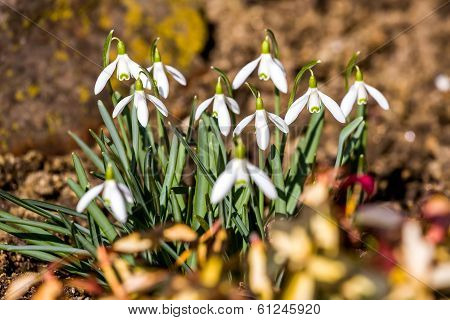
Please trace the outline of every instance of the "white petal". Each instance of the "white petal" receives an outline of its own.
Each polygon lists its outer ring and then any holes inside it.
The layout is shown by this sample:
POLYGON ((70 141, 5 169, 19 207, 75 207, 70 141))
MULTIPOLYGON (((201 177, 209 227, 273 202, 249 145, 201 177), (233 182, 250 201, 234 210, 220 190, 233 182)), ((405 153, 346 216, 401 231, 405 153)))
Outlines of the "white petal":
POLYGON ((213 107, 213 111, 217 113, 218 122, 219 128, 221 132, 225 137, 229 134, 231 126, 231 121, 229 113, 225 102, 225 98, 223 94, 216 94, 214 101, 213 107))
POLYGON ((271 75, 270 70, 270 66, 272 63, 272 59, 270 54, 261 54, 261 60, 259 64, 258 72, 258 76, 260 80, 264 80, 265 81, 269 80, 271 75))
POLYGON ((337 120, 342 123, 345 123, 346 121, 345 117, 342 111, 337 103, 331 98, 319 91, 318 92, 319 96, 322 102, 325 106, 332 114, 335 118, 337 120))
POLYGON ((248 183, 249 179, 249 175, 247 167, 247 160, 239 159, 235 159, 236 163, 235 165, 236 177, 236 183, 240 183, 238 184, 244 183, 248 183))
POLYGON ((92 188, 83 195, 80 199, 77 205, 76 210, 77 212, 81 212, 85 210, 92 201, 99 195, 102 190, 104 186, 103 182, 102 184, 96 186, 92 188))
POLYGON ((186 86, 187 83, 185 78, 181 72, 175 68, 169 65, 165 65, 165 67, 167 70, 173 77, 177 82, 184 86, 186 86))
POLYGON ((262 57, 258 57, 258 58, 250 62, 241 69, 235 77, 232 84, 232 88, 234 89, 238 89, 246 80, 252 72, 253 72, 261 58, 262 57))
POLYGON ((375 88, 366 84, 365 85, 365 86, 370 95, 375 99, 382 109, 388 110, 389 108, 389 104, 387 100, 381 92, 375 88))
POLYGON ((166 99, 168 97, 169 93, 169 85, 167 77, 164 70, 163 64, 160 62, 155 62, 153 66, 153 76, 158 88, 158 90, 161 96, 166 99))
POLYGON ((133 77, 133 78, 137 79, 138 78, 141 71, 141 66, 132 60, 131 60, 127 54, 124 54, 124 58, 126 61, 128 65, 130 71, 133 77))
POLYGON ((350 113, 355 102, 356 102, 357 94, 357 88, 356 84, 353 84, 349 89, 342 101, 340 107, 345 117, 347 117, 350 113))
POLYGON ((240 114, 240 108, 238 104, 234 99, 229 97, 225 97, 226 104, 227 104, 232 111, 232 112, 236 114, 240 114))
POLYGON ((272 199, 276 199, 278 196, 277 192, 272 182, 268 176, 261 170, 255 166, 248 162, 247 165, 248 171, 252 180, 254 181, 259 188, 268 198, 272 199))
POLYGON ((280 60, 276 59, 278 58, 273 58, 273 61, 280 67, 286 77, 286 71, 280 60))
POLYGON ((258 110, 254 113, 256 114, 255 122, 256 138, 258 147, 262 150, 266 150, 269 144, 270 140, 270 133, 266 117, 266 112, 263 110, 258 110))
POLYGON ((211 194, 211 203, 215 204, 221 201, 226 195, 230 191, 234 184, 236 179, 236 172, 235 168, 238 160, 234 159, 229 162, 224 171, 220 174, 215 183, 212 189, 211 194))
MULTIPOLYGON (((143 87, 146 89, 150 90, 152 86, 152 84, 150 80, 148 78, 144 73, 140 73, 140 76, 139 76, 143 84, 143 87)), ((152 68, 153 67, 150 67, 146 69, 148 70, 146 71, 151 72, 152 68)))
POLYGON ((132 203, 133 203, 133 197, 130 191, 126 185, 122 183, 117 183, 117 185, 119 189, 122 193, 127 202, 132 203))
POLYGON ((289 125, 295 121, 300 113, 306 105, 309 97, 310 92, 309 88, 308 91, 303 95, 293 102, 293 103, 289 108, 285 116, 285 123, 289 125))
POLYGON ((246 117, 240 122, 239 123, 236 127, 233 132, 233 135, 239 135, 246 126, 252 121, 255 116, 255 113, 246 117))
POLYGON ((107 202, 111 208, 112 213, 116 220, 122 223, 125 223, 127 219, 127 214, 124 196, 123 196, 121 192, 118 188, 115 182, 111 182, 106 185, 104 190, 103 197, 107 202))
POLYGON ((121 55, 118 55, 117 72, 117 78, 119 81, 128 80, 130 79, 130 71, 128 61, 125 54, 121 55))
POLYGON ((146 99, 145 101, 145 96, 144 92, 136 92, 135 95, 134 102, 135 106, 137 109, 137 116, 138 120, 141 125, 141 126, 146 127, 148 123, 149 114, 146 99))
POLYGON ((130 102, 134 95, 135 94, 132 94, 120 100, 115 107, 112 114, 113 118, 117 117, 123 110, 128 103, 130 102))
POLYGON ((283 132, 287 134, 289 131, 288 125, 286 123, 283 119, 273 113, 267 112, 267 114, 270 120, 283 132))
POLYGON ((148 100, 152 102, 161 114, 166 117, 168 116, 168 111, 166 107, 162 101, 154 96, 147 94, 146 96, 148 100))
POLYGON ((287 82, 285 73, 281 67, 272 59, 271 60, 269 65, 270 73, 270 77, 272 80, 275 86, 283 93, 287 93, 287 82))
POLYGON ((197 121, 200 117, 201 115, 206 109, 210 104, 215 97, 215 96, 212 97, 204 101, 197 107, 195 115, 195 121, 197 121))
POLYGON ((112 75, 113 74, 117 64, 118 60, 118 58, 117 58, 112 62, 105 68, 102 71, 98 77, 95 84, 94 91, 95 95, 96 95, 101 92, 112 75))

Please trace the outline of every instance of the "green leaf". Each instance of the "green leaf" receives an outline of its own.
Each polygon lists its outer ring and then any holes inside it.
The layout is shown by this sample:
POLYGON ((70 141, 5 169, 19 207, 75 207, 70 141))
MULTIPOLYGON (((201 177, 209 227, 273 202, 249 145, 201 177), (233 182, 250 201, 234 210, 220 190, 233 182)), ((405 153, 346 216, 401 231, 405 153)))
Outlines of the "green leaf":
POLYGON ((75 141, 86 155, 92 162, 100 171, 100 172, 104 173, 104 168, 103 163, 99 157, 91 150, 89 146, 84 143, 76 134, 70 131, 68 131, 68 133, 75 141))
POLYGON ((164 179, 160 197, 160 207, 163 208, 163 211, 167 210, 167 201, 169 193, 171 189, 175 174, 175 169, 177 165, 177 161, 179 148, 179 142, 178 138, 174 135, 172 139, 172 143, 170 151, 168 165, 164 179))
POLYGON ((57 252, 62 253, 78 254, 89 255, 88 251, 76 248, 68 247, 49 246, 27 245, 22 246, 8 245, 0 244, 0 250, 5 250, 14 252, 29 251, 57 252))
POLYGON ((344 128, 341 132, 339 136, 338 149, 335 165, 335 168, 341 167, 343 155, 344 145, 347 139, 360 125, 363 121, 363 117, 358 117, 351 122, 346 126, 344 128))
POLYGON ((98 107, 102 118, 110 134, 115 147, 117 148, 118 154, 123 166, 127 172, 130 167, 124 146, 112 119, 109 113, 104 105, 101 100, 98 100, 98 107))
POLYGON ((272 180, 277 190, 278 197, 275 201, 275 212, 278 213, 286 214, 286 207, 285 186, 283 174, 280 154, 278 149, 272 144, 269 157, 270 169, 271 167, 272 180))
MULTIPOLYGON (((207 196, 209 189, 207 178, 205 174, 201 170, 197 170, 196 177, 196 181, 193 205, 194 214, 204 218, 207 212, 206 196, 207 196)), ((205 166, 209 166, 208 151, 208 131, 206 126, 203 120, 199 120, 198 139, 198 145, 197 150, 199 163, 205 164, 205 166)), ((194 221, 193 227, 196 231, 200 225, 194 221)))
POLYGON ((103 68, 105 68, 109 63, 109 54, 112 38, 114 30, 111 30, 105 40, 102 54, 103 68))
POLYGON ((88 188, 89 184, 87 176, 81 161, 77 155, 77 154, 73 152, 72 155, 73 162, 75 170, 79 183, 83 190, 87 190, 85 189, 88 188))
POLYGON ((172 129, 174 133, 178 138, 183 145, 184 145, 190 156, 196 165, 197 167, 206 178, 210 185, 212 186, 214 183, 215 179, 209 171, 201 161, 195 152, 189 145, 183 135, 177 128, 172 125, 172 129))

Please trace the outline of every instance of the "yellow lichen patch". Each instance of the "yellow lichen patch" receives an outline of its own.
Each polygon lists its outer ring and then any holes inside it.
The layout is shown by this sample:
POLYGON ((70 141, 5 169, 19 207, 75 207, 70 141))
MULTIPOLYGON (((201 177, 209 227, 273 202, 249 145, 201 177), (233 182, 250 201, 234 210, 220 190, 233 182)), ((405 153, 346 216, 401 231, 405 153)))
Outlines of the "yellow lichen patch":
POLYGON ((40 87, 37 85, 32 84, 27 87, 27 93, 29 97, 33 99, 34 98, 39 95, 39 94, 41 91, 40 87))
POLYGON ((55 22, 63 20, 67 20, 73 17, 73 11, 70 6, 70 1, 66 0, 55 0, 53 6, 50 10, 48 16, 51 21, 55 22))
POLYGON ((6 70, 5 75, 7 78, 10 78, 14 76, 14 70, 10 68, 6 70))
POLYGON ((55 134, 60 127, 61 129, 62 124, 62 120, 61 115, 55 112, 48 112, 46 115, 46 122, 49 134, 55 134))
MULTIPOLYGON (((177 64, 182 67, 187 67, 196 54, 202 50, 206 39, 206 28, 205 23, 198 11, 186 5, 180 4, 175 1, 171 1, 170 3, 172 14, 166 17, 161 23, 157 25, 157 34, 163 39, 167 39, 167 46, 171 47, 171 39, 175 44, 177 54, 177 58, 175 62, 173 57, 166 57, 166 52, 164 58, 167 63, 177 64)), ((162 44, 163 50, 164 48, 164 44, 162 44)))
POLYGON ((23 90, 20 89, 16 91, 14 97, 17 102, 21 102, 25 100, 25 95, 23 90))
POLYGON ((80 103, 84 103, 88 102, 91 96, 90 93, 89 89, 86 87, 81 85, 77 88, 79 100, 80 103))
POLYGON ((61 49, 56 49, 58 50, 55 50, 53 55, 55 60, 59 61, 64 62, 68 61, 69 57, 66 51, 61 49))
POLYGON ((136 61, 140 62, 144 62, 147 57, 148 57, 149 51, 149 44, 144 39, 140 38, 134 38, 130 43, 130 48, 133 53, 133 57, 136 61))
POLYGON ((139 27, 141 23, 143 14, 142 13, 142 9, 139 3, 135 0, 123 0, 123 3, 127 10, 125 17, 125 25, 127 29, 126 32, 131 32, 139 27))

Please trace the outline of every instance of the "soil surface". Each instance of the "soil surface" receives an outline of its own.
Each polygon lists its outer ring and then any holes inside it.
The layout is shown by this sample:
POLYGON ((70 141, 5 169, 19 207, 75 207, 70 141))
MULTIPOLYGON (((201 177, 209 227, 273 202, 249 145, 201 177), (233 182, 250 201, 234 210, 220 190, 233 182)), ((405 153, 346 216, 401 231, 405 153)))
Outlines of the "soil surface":
MULTIPOLYGON (((99 68, 103 40, 108 30, 114 27, 129 46, 130 56, 142 63, 147 62, 148 39, 159 35, 170 63, 181 68, 188 78, 188 86, 184 88, 172 83, 171 97, 167 101, 173 122, 180 122, 188 115, 190 102, 195 93, 202 100, 212 95, 216 75, 208 68, 213 65, 225 70, 232 78, 243 65, 257 57, 265 27, 275 31, 290 85, 301 65, 318 57, 323 61, 315 70, 320 89, 340 102, 344 94, 342 72, 351 54, 359 49, 366 82, 382 91, 390 102, 391 110, 383 111, 372 100, 369 104, 369 143, 368 158, 370 170, 377 179, 377 190, 373 200, 395 202, 408 212, 415 212, 420 198, 437 191, 450 195, 450 91, 436 85, 437 77, 450 76, 450 18, 450 5, 442 6, 446 1, 436 0, 398 0, 360 1, 338 0, 294 1, 243 1, 235 0, 183 1, 182 5, 174 5, 175 1, 160 1, 165 7, 154 12, 147 1, 123 0, 117 6, 115 1, 58 1, 59 7, 48 1, 10 0, 0 6, 0 27, 5 35, 0 53, 0 93, 2 117, 0 121, 0 188, 23 197, 49 200, 73 206, 76 200, 65 183, 66 177, 73 176, 70 153, 73 147, 66 134, 67 129, 74 130, 84 138, 88 138, 87 128, 98 128, 100 121, 92 90, 99 68), (29 17, 45 30, 51 30, 53 37, 10 8, 15 8, 29 17), (189 48, 190 55, 182 56, 180 47, 189 48), (177 42, 177 32, 190 43, 177 42), (147 42, 135 36, 140 32, 147 42), (135 18, 144 15, 147 20, 135 18)), ((0 251, 0 298, 11 278, 22 272, 40 269, 40 265, 21 255, 0 251)), ((324 136, 318 155, 319 162, 325 166, 334 164, 340 125, 327 114, 324 136)), ((268 109, 273 102, 271 83, 262 83, 253 76, 250 80, 261 88, 268 109)), ((253 109, 253 101, 246 89, 242 87, 236 97, 244 111, 253 109)), ((31 214, 0 201, 0 209, 19 215, 31 214)), ((304 110, 296 124, 301 131, 310 116, 304 110)), ((15 242, 12 238, 0 232, 0 242, 15 242)), ((297 95, 307 87, 303 82, 297 95)), ((282 96, 283 106, 287 104, 287 96, 282 96)))

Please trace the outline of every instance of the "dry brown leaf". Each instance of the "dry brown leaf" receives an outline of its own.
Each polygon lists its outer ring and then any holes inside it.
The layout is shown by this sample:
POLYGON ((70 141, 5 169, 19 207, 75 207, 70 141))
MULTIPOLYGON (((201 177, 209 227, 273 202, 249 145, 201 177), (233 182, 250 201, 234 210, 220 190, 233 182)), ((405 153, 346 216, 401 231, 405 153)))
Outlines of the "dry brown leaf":
POLYGON ((191 242, 196 240, 197 238, 197 233, 189 227, 187 225, 181 224, 176 224, 172 226, 167 228, 163 230, 163 235, 166 240, 173 241, 178 241, 191 242))
POLYGON ((20 298, 35 284, 41 281, 41 274, 37 273, 28 272, 21 275, 14 279, 8 288, 5 294, 5 300, 15 300, 20 298))

